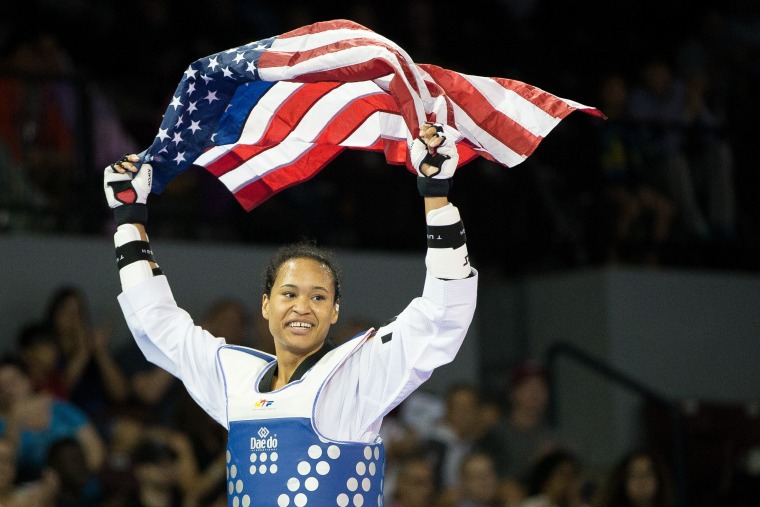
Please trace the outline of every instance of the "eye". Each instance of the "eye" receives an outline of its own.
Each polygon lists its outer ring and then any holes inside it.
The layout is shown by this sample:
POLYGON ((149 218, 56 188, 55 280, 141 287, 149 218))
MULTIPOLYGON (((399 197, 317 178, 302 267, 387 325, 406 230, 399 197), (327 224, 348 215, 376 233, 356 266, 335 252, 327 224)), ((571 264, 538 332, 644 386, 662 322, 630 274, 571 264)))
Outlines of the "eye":
POLYGON ((290 298, 295 297, 295 293, 289 291, 281 293, 283 294, 281 295, 286 298, 290 298))
POLYGON ((326 299, 324 295, 318 294, 313 296, 313 299, 317 301, 322 301, 326 299))

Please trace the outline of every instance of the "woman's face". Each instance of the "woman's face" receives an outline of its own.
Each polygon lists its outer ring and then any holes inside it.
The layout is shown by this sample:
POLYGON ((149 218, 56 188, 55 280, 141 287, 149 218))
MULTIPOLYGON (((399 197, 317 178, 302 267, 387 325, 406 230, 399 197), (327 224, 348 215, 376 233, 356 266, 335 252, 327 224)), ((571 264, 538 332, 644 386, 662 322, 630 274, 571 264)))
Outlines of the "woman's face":
POLYGON ((6 406, 11 405, 29 396, 32 392, 31 383, 28 377, 21 369, 14 365, 5 365, 0 368, 0 401, 6 406))
POLYGON ((279 269, 270 294, 264 294, 262 301, 262 314, 269 323, 269 329, 273 337, 277 354, 286 352, 301 356, 310 354, 320 348, 327 337, 330 326, 336 322, 338 317, 338 305, 334 300, 335 296, 334 281, 331 272, 322 264, 312 259, 299 258, 286 261, 279 269))
POLYGON ((82 302, 78 296, 71 294, 62 301, 55 312, 54 321, 55 325, 58 330, 70 330, 75 328, 83 322, 84 316, 84 311, 82 302))
POLYGON ((634 505, 644 505, 653 500, 657 492, 658 484, 653 462, 648 456, 641 456, 633 459, 628 466, 626 480, 626 491, 628 497, 634 505))

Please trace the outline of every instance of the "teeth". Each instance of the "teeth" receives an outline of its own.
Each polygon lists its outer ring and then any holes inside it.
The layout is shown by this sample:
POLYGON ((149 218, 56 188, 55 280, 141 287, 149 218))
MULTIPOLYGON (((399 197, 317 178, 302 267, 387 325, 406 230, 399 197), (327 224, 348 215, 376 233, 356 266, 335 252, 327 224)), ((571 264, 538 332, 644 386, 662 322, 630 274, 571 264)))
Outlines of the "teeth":
POLYGON ((289 327, 306 328, 311 328, 312 326, 311 324, 303 322, 293 322, 289 324, 291 326, 289 327))

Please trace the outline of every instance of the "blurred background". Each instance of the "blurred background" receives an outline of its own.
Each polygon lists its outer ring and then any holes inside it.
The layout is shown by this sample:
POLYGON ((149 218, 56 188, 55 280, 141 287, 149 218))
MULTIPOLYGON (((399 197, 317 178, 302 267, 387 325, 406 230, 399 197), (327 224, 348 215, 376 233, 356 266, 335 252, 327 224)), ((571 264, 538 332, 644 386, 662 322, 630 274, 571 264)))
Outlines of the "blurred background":
MULTIPOLYGON (((115 298, 120 290, 111 257, 113 224, 102 194, 102 168, 125 154, 149 147, 186 65, 201 57, 320 20, 350 18, 397 42, 415 60, 471 74, 516 79, 604 111, 606 122, 577 112, 560 123, 527 161, 511 169, 480 159, 460 168, 450 198, 459 206, 467 229, 470 258, 481 274, 479 308, 467 341, 455 363, 436 372, 417 400, 388 417, 386 441, 392 450, 386 497, 397 505, 517 505, 542 494, 559 507, 582 505, 760 505, 760 383, 755 366, 760 348, 760 207, 753 121, 760 115, 760 1, 636 1, 476 0, 455 7, 416 0, 401 2, 266 2, 259 0, 97 2, 92 0, 30 0, 0 5, 0 251, 4 273, 0 277, 0 347, 14 360, 42 341, 28 326, 39 323, 55 346, 52 370, 35 380, 33 392, 55 395, 82 410, 101 438, 105 457, 93 468, 91 504, 128 505, 135 490, 115 491, 119 460, 129 455, 134 464, 194 461, 197 474, 164 486, 194 505, 212 505, 220 497, 216 489, 194 490, 205 470, 212 485, 218 444, 177 423, 192 409, 165 402, 174 385, 135 356, 115 298), (498 492, 490 499, 471 499, 465 471, 447 480, 442 469, 459 470, 443 451, 432 453, 430 427, 447 425, 446 410, 475 411, 483 421, 489 409, 496 410, 493 427, 454 440, 474 453, 487 435, 500 435, 492 461, 498 492), (515 376, 536 361, 542 386, 530 393, 542 429, 517 441, 553 441, 525 458, 520 474, 504 464, 510 447, 508 424, 519 406, 515 376), (611 503, 615 481, 633 480, 627 453, 641 448, 653 452, 650 467, 658 495, 656 503, 611 503), (566 449, 574 457, 576 494, 549 493, 528 478, 549 447, 566 449), (132 452, 139 443, 124 436, 131 424, 148 425, 179 456, 132 452), (66 288, 79 296, 68 308, 81 321, 57 332, 54 315, 66 288), (405 473, 433 473, 432 494, 404 491, 405 473), (449 404, 471 386, 478 402, 457 408, 449 404), (84 378, 102 386, 101 392, 72 395, 84 378), (436 466, 426 472, 414 468, 419 453, 436 466), (149 394, 140 389, 160 384, 147 374, 156 374, 167 391, 149 394), (155 420, 156 411, 133 409, 166 405, 166 419, 155 420), (416 424, 427 413, 431 425, 416 424)), ((422 209, 412 175, 402 167, 387 166, 381 154, 346 151, 313 179, 279 194, 247 214, 220 182, 203 170, 187 170, 150 202, 150 232, 157 258, 169 276, 180 304, 224 337, 267 349, 256 311, 259 269, 274 246, 306 236, 338 251, 346 267, 347 302, 339 339, 387 320, 418 294, 422 278, 422 209), (213 312, 235 307, 217 321, 213 312)), ((42 464, 22 464, 13 484, 31 481, 43 490, 42 464)), ((21 369, 33 379, 40 368, 34 359, 21 369)), ((1 401, 6 419, 13 411, 10 401, 1 401)))

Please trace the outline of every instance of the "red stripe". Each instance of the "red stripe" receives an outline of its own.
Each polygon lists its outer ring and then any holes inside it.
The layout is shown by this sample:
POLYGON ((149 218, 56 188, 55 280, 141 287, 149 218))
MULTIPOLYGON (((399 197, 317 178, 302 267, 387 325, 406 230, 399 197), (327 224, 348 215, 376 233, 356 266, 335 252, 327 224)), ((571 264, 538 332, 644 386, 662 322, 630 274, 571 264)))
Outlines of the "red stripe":
POLYGON ((269 118, 270 122, 262 137, 254 147, 243 140, 229 152, 210 164, 206 168, 218 177, 232 170, 269 147, 280 143, 298 124, 304 115, 325 95, 341 85, 341 83, 331 82, 320 82, 303 86, 281 103, 274 115, 269 118))
POLYGON ((447 95, 455 103, 481 128, 515 152, 526 156, 531 154, 542 140, 542 138, 531 133, 514 120, 491 105, 479 90, 460 74, 433 65, 421 65, 439 85, 443 88, 447 95))
POLYGON ((272 171, 260 179, 238 190, 234 195, 246 211, 250 211, 273 195, 287 188, 312 178, 319 172, 345 148, 331 145, 317 145, 307 152, 300 158, 290 165, 284 166, 272 171))

